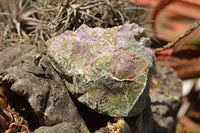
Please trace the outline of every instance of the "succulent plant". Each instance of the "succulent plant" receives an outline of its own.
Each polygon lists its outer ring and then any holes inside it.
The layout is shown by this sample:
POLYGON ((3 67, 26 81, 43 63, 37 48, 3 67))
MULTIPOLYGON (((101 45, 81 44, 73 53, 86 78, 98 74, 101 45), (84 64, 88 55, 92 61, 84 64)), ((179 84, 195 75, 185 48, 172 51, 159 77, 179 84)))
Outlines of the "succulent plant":
POLYGON ((64 0, 60 5, 59 9, 59 13, 58 13, 53 21, 55 23, 56 31, 55 35, 59 35, 62 33, 67 30, 73 30, 77 29, 80 25, 85 24, 86 24, 91 27, 101 27, 106 28, 124 24, 127 23, 131 23, 135 22, 138 23, 142 21, 145 17, 147 14, 148 9, 135 4, 135 3, 131 2, 128 0, 93 0, 95 1, 90 0, 86 1, 87 0, 64 0))
POLYGON ((47 1, 39 0, 14 0, 15 4, 13 6, 12 1, 7 0, 6 2, 7 8, 1 6, 2 2, 0 2, 0 8, 2 11, 1 16, 5 16, 0 18, 1 22, 0 27, 1 29, 3 23, 4 33, 4 40, 7 40, 9 38, 13 38, 13 33, 17 33, 20 37, 24 36, 38 41, 42 40, 45 41, 54 36, 62 34, 65 30, 76 30, 80 25, 85 24, 91 27, 101 27, 106 28, 115 26, 127 23, 134 23, 132 22, 140 23, 144 19, 147 14, 148 9, 140 6, 135 3, 128 0, 93 0, 95 1, 89 0, 45 0, 47 1))
POLYGON ((4 12, 0 14, 1 15, 6 15, 8 17, 8 21, 9 20, 7 25, 10 25, 15 28, 19 36, 21 37, 22 35, 28 38, 28 37, 27 33, 30 32, 36 28, 36 26, 43 26, 43 22, 35 17, 34 16, 35 13, 39 12, 39 10, 35 10, 31 5, 31 1, 29 0, 15 0, 15 3, 13 7, 11 7, 11 3, 10 5, 8 1, 6 1, 7 8, 7 12, 4 12))

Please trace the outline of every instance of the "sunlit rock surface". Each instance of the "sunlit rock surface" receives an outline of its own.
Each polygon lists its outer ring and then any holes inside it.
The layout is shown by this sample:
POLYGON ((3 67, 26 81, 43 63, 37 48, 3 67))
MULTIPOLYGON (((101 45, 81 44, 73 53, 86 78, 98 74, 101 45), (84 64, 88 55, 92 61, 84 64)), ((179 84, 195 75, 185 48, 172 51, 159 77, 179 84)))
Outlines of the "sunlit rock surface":
POLYGON ((52 39, 47 42, 49 58, 57 71, 61 73, 68 90, 81 102, 96 111, 113 117, 117 117, 121 116, 126 117, 134 116, 140 113, 145 106, 146 100, 148 93, 150 79, 155 66, 154 61, 154 52, 149 48, 150 40, 143 31, 137 24, 127 24, 120 26, 106 29, 100 28, 91 28, 84 24, 75 31, 76 32, 68 31, 52 39))

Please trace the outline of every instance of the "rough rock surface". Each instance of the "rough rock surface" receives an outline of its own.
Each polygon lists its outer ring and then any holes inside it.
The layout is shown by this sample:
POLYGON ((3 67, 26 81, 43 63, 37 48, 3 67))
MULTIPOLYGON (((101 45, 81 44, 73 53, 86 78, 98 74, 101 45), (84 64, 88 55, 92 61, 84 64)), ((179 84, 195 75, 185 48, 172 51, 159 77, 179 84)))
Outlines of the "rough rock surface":
POLYGON ((113 117, 129 117, 138 115, 145 107, 149 87, 148 86, 154 67, 154 53, 149 46, 150 40, 143 31, 137 24, 127 24, 120 26, 106 29, 98 28, 90 28, 84 24, 74 32, 68 30, 61 35, 51 39, 47 43, 49 56, 53 65, 63 76, 63 78, 68 89, 77 99, 99 113, 106 114, 113 117))
POLYGON ((177 77, 176 73, 172 68, 168 67, 161 67, 157 66, 157 72, 154 76, 153 74, 152 83, 150 96, 151 100, 151 107, 153 115, 153 118, 156 124, 155 124, 153 132, 156 133, 173 133, 175 132, 177 120, 176 115, 180 107, 180 100, 182 92, 182 81, 177 77))
POLYGON ((79 127, 75 126, 76 124, 77 123, 69 122, 62 122, 64 123, 59 123, 55 125, 51 126, 43 126, 35 130, 34 133, 87 133, 86 129, 85 131, 79 127))
MULTIPOLYGON (((64 131, 68 130, 74 132, 79 131, 85 133, 89 132, 83 120, 77 111, 76 107, 71 99, 65 86, 61 79, 50 63, 46 57, 41 56, 36 46, 27 44, 11 45, 0 45, 0 58, 1 56, 0 65, 0 90, 5 94, 8 99, 11 106, 23 116, 28 121, 30 126, 30 131, 41 126, 49 126, 56 125, 51 129, 54 131, 60 128, 60 130, 65 127, 64 131)), ((40 128, 36 130, 38 133, 42 132, 49 133, 49 130, 45 130, 45 128, 40 128)))
MULTIPOLYGON (((39 133, 51 133, 55 132, 64 133, 81 132, 85 133, 89 132, 86 128, 90 128, 90 132, 102 133, 108 133, 111 131, 106 126, 107 122, 111 122, 112 118, 105 115, 102 116, 94 111, 97 114, 93 114, 85 107, 77 105, 75 106, 68 94, 67 90, 62 81, 45 56, 41 56, 36 46, 27 44, 13 45, 4 45, 0 44, 0 54, 1 58, 0 63, 0 92, 3 92, 9 100, 9 104, 28 121, 30 130, 39 133), (81 113, 88 117, 80 117, 79 112, 81 113), (84 118, 85 122, 82 120, 84 118), (76 106, 78 110, 77 112, 76 106)), ((139 115, 128 118, 124 118, 125 122, 120 131, 120 133, 165 133, 174 132, 176 124, 176 114, 180 105, 181 87, 182 87, 181 82, 177 77, 174 71, 170 68, 163 68, 157 67, 157 73, 153 77, 153 82, 155 81, 156 86, 150 87, 155 89, 151 89, 150 95, 152 102, 148 99, 147 100, 145 108, 139 115)))
MULTIPOLYGON (((180 102, 181 95, 182 89, 182 84, 181 80, 177 77, 176 73, 172 68, 168 67, 161 67, 157 66, 157 71, 153 76, 151 84, 151 89, 150 96, 151 100, 147 98, 147 102, 144 110, 137 116, 132 117, 128 118, 124 118, 124 123, 121 127, 121 129, 119 133, 174 133, 176 128, 177 120, 176 115, 179 109, 181 103, 180 102)), ((95 132, 96 133, 110 133, 110 129, 108 125, 105 127, 103 127, 95 132)), ((120 127, 115 127, 116 129, 120 127)))

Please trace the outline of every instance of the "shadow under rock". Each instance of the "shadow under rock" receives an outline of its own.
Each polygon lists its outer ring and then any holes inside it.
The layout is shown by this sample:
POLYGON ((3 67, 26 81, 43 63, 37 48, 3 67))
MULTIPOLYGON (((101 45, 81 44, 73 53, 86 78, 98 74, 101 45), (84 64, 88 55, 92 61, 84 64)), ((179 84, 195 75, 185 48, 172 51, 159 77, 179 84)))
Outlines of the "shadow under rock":
POLYGON ((113 117, 107 116, 109 115, 100 114, 88 107, 82 103, 81 103, 69 93, 71 98, 76 106, 81 116, 85 122, 87 127, 91 133, 93 133, 97 130, 103 127, 106 127, 107 126, 107 122, 113 122, 113 117))
POLYGON ((36 115, 28 102, 25 98, 25 97, 22 96, 17 94, 11 90, 10 91, 10 86, 12 85, 7 84, 0 87, 4 88, 3 89, 3 94, 7 97, 8 101, 9 105, 10 103, 12 110, 14 107, 15 112, 18 112, 20 117, 21 115, 25 121, 26 120, 28 122, 29 130, 32 131, 33 131, 40 126, 39 124, 39 120, 37 116, 36 115))

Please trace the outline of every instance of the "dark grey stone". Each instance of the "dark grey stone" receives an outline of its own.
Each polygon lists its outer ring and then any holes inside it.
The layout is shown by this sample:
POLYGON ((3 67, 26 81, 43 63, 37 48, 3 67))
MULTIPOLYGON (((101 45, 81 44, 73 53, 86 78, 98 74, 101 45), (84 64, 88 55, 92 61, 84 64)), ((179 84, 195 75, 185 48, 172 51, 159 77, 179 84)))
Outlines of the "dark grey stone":
POLYGON ((161 67, 157 66, 157 73, 154 75, 153 76, 152 81, 156 80, 158 84, 158 88, 154 90, 153 87, 150 94, 151 102, 151 106, 153 117, 155 123, 153 132, 156 133, 173 133, 175 132, 177 120, 176 115, 179 109, 181 103, 180 102, 181 95, 182 89, 182 84, 181 80, 177 77, 176 73, 172 68, 168 67, 161 67))
MULTIPOLYGON (((37 121, 39 125, 31 127, 34 129, 40 126, 49 126, 64 122, 73 123, 73 127, 80 131, 89 132, 83 120, 79 114, 73 102, 70 97, 66 88, 63 82, 60 77, 54 69, 51 64, 45 56, 45 55, 40 54, 37 47, 33 45, 26 44, 12 45, 2 46, 5 48, 0 50, 0 54, 1 58, 0 63, 0 82, 2 82, 1 87, 10 101, 10 103, 14 108, 14 102, 19 105, 26 110, 30 110, 33 112, 26 112, 26 117, 30 118, 29 125, 33 121, 37 121), (14 97, 20 97, 18 102, 15 101, 14 97), (24 102, 20 103, 20 98, 22 98, 24 102), (33 114, 35 115, 33 119, 33 114)), ((16 107, 16 110, 21 110, 16 107)), ((65 126, 71 128, 72 126, 65 126)))

